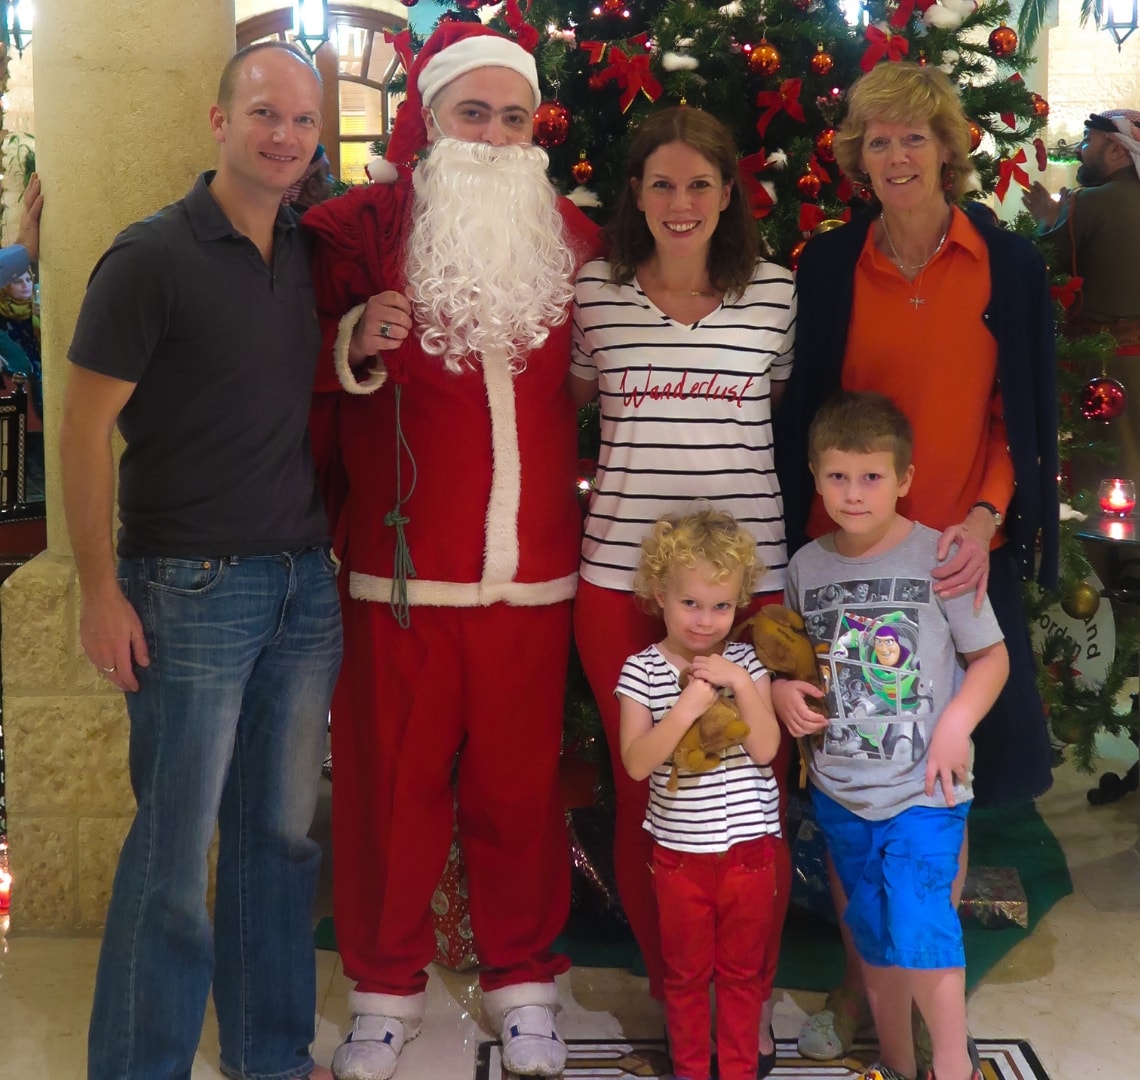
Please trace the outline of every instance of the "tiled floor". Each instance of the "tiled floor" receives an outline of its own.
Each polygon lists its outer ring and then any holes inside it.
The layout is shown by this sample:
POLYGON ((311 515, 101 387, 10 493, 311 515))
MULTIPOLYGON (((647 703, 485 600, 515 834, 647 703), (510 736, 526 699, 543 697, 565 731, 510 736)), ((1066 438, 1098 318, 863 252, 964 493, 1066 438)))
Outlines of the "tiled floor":
MULTIPOLYGON (((1109 807, 1091 808, 1084 797, 1091 779, 1066 766, 1058 770, 1055 787, 1038 805, 1066 851, 1076 887, 1074 894, 1058 903, 1029 939, 1004 958, 973 993, 968 1004, 971 1030, 981 1037, 1028 1037, 1054 1080, 1132 1080, 1140 1074, 1140 804, 1136 793, 1109 807)), ((0 946, 0 1080, 81 1080, 84 1074, 85 1036, 98 943, 93 940, 21 936, 14 927, 0 946)), ((429 1011, 422 1036, 405 1049, 398 1080, 470 1080, 477 1043, 491 1036, 478 1024, 478 994, 471 977, 436 970, 429 985, 429 1011)), ((613 970, 576 968, 559 980, 565 1005, 561 1026, 565 1037, 659 1036, 661 1018, 647 997, 643 981, 613 970)), ((326 1065, 348 1026, 348 985, 335 954, 319 953, 317 963, 319 1007, 315 1060, 326 1065)), ((776 1029, 779 1036, 794 1037, 806 1012, 819 1006, 821 994, 777 991, 776 1029)), ((216 1035, 209 1018, 193 1073, 194 1080, 218 1079, 216 1035)), ((1108 757, 1099 766, 1122 771, 1122 764, 1108 757)), ((1128 748, 1118 744, 1113 749, 1124 755, 1128 748)))

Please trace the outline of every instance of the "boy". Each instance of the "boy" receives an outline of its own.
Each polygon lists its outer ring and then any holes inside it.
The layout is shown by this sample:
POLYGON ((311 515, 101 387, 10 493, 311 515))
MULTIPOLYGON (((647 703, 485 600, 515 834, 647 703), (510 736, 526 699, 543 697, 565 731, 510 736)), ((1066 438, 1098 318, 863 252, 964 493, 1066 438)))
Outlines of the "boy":
POLYGON ((791 734, 803 737, 816 814, 847 901, 843 916, 854 937, 880 1042, 881 1063, 867 1074, 868 1080, 909 1080, 917 1075, 911 1025, 912 1002, 930 1027, 934 1065, 926 1080, 981 1080, 966 1032, 964 951, 953 896, 971 791, 971 732, 996 699, 1009 672, 1006 649, 988 600, 975 615, 973 594, 942 601, 933 592, 931 577, 939 534, 898 514, 896 504, 913 482, 913 434, 904 414, 887 398, 871 393, 843 393, 819 410, 809 432, 809 462, 817 490, 837 529, 798 551, 788 569, 787 603, 807 617, 821 665, 827 669, 829 720, 810 713, 805 696, 824 696, 804 683, 791 683, 776 705, 791 734), (863 751, 851 752, 854 734, 863 751))

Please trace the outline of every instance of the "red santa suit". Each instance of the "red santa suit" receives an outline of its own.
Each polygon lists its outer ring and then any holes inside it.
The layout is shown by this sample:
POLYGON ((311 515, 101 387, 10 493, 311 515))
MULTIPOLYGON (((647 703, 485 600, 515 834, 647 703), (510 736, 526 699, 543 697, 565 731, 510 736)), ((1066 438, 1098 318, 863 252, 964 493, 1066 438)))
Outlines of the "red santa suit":
MULTIPOLYGON (((448 853, 452 829, 452 779, 457 755, 458 821, 470 888, 471 919, 485 992, 520 987, 520 1002, 556 1001, 552 980, 569 962, 549 950, 569 911, 569 864, 557 778, 572 597, 576 587, 580 525, 575 494, 577 418, 567 388, 570 328, 567 320, 514 373, 506 356, 473 357, 458 375, 421 350, 417 334, 375 360, 373 370, 353 373, 347 362, 348 341, 366 298, 389 289, 405 291, 403 258, 410 225, 411 179, 404 169, 395 184, 365 186, 309 210, 303 223, 317 235, 313 277, 331 359, 318 383, 315 447, 323 474, 340 476, 329 488, 344 599, 345 657, 333 706, 334 907, 338 942, 346 973, 361 992, 396 999, 422 994, 436 947, 429 907, 448 853)), ((595 248, 595 226, 564 199, 559 208, 580 264, 595 248)))

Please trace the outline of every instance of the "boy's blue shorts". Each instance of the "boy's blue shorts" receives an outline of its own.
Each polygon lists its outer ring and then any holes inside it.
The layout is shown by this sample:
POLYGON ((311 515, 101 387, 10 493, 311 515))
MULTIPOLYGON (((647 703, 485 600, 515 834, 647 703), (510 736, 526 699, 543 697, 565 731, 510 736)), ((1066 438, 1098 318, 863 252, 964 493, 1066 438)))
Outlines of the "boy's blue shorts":
POLYGON ((957 872, 969 803, 948 807, 911 807, 886 820, 871 821, 858 817, 813 786, 812 797, 815 813, 848 901, 845 917, 861 959, 870 964, 915 969, 962 968, 965 962, 961 924, 951 901, 951 887, 957 872))

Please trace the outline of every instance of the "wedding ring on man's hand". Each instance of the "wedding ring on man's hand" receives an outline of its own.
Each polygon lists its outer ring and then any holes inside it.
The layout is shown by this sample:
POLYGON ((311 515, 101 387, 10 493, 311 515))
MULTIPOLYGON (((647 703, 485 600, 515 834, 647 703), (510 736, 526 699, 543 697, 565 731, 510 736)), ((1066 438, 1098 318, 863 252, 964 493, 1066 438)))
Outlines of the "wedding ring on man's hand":
POLYGON ((379 331, 381 336, 388 339, 391 335, 391 324, 385 322, 380 325, 379 331))
POLYGON ((105 673, 112 673, 116 671, 116 666, 112 666, 110 667, 102 667, 102 671, 105 673))

